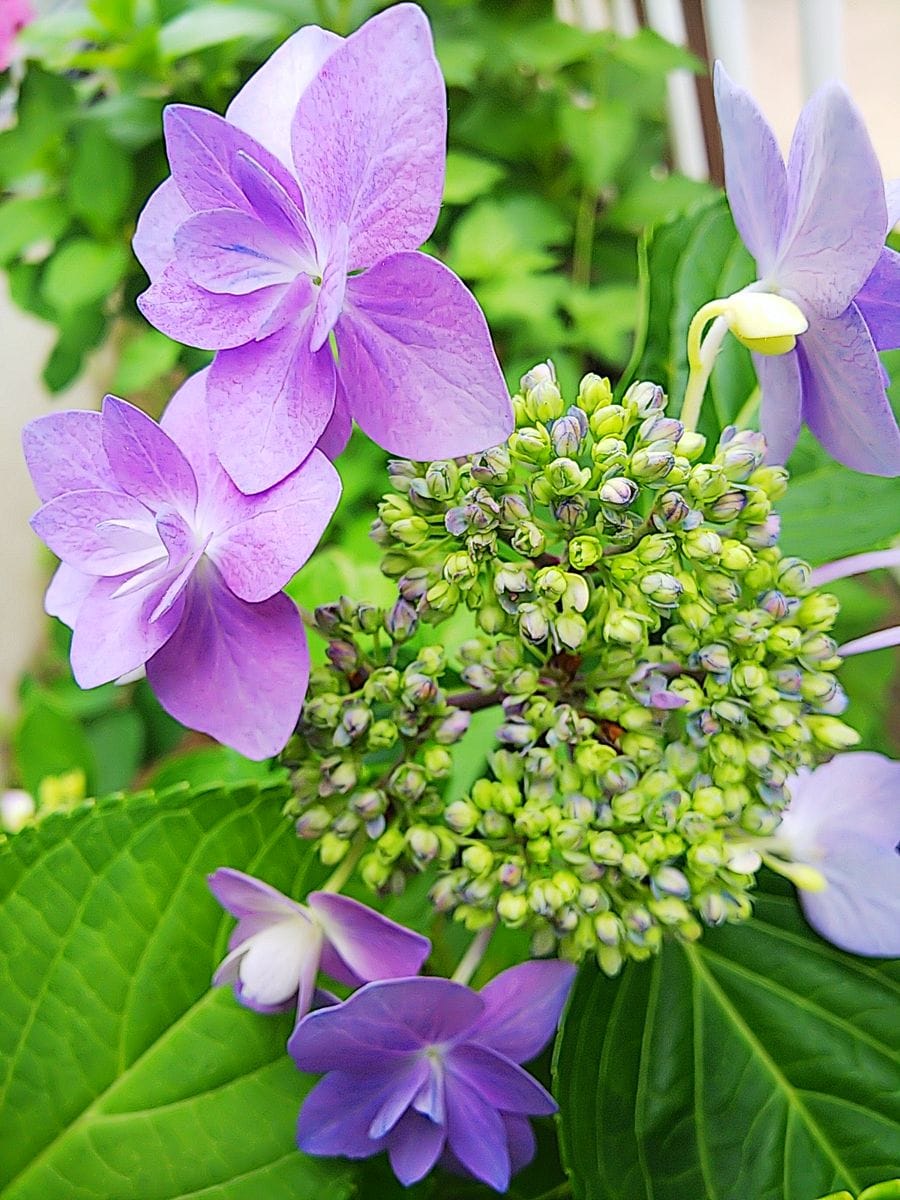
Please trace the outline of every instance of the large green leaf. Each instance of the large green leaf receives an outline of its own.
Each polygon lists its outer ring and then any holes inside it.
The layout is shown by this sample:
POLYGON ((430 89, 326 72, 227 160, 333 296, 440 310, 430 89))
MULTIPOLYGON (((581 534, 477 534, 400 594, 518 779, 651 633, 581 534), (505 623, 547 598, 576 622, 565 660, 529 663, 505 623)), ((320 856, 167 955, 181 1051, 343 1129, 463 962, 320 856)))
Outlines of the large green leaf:
POLYGON ((833 462, 829 462, 819 468, 792 480, 787 493, 778 505, 782 518, 781 543, 786 552, 799 554, 814 564, 868 549, 896 536, 900 527, 900 480, 860 474, 833 462))
POLYGON ((804 924, 792 895, 776 881, 758 896, 756 917, 751 923, 708 932, 699 944, 686 948, 671 945, 651 964, 631 964, 616 981, 587 966, 580 974, 560 1039, 555 1066, 564 1155, 578 1200, 806 1200, 842 1186, 856 1192, 890 1174, 900 1157, 900 1056, 896 1053, 897 965, 850 957, 818 939, 804 924))
POLYGON ((343 1200, 351 1190, 347 1165, 308 1159, 293 1146, 296 1115, 309 1084, 284 1053, 289 1018, 264 1018, 238 1008, 228 990, 209 990, 210 973, 223 953, 229 921, 208 892, 204 875, 221 864, 247 869, 286 890, 303 891, 316 879, 309 853, 295 841, 281 812, 285 787, 247 785, 194 792, 182 787, 164 795, 107 801, 16 835, 0 853, 0 951, 3 1002, 0 1019, 0 1188, 5 1200, 161 1200, 201 1196, 206 1200, 343 1200))

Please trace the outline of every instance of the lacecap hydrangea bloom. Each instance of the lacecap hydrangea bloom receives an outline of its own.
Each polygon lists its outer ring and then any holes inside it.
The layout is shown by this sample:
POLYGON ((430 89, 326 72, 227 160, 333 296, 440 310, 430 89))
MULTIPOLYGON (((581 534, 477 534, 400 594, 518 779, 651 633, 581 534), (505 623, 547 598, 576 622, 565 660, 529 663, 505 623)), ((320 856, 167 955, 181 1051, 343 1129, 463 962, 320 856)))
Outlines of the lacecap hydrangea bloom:
POLYGON ((446 99, 427 21, 418 6, 401 3, 374 17, 346 41, 315 27, 304 28, 282 46, 233 100, 224 118, 185 105, 168 108, 164 128, 172 175, 151 198, 139 222, 134 249, 153 281, 138 303, 146 318, 172 338, 218 352, 209 375, 208 404, 214 449, 233 480, 247 493, 266 489, 297 467, 318 441, 332 457, 344 449, 353 419, 382 447, 417 458, 460 455, 504 440, 513 427, 510 403, 483 315, 463 283, 441 263, 417 250, 434 229, 440 205, 445 163, 446 99))
POLYGON ((308 647, 299 610, 281 590, 311 554, 340 498, 340 480, 325 454, 314 450, 295 471, 265 493, 247 497, 237 490, 210 449, 204 372, 188 381, 170 403, 160 425, 122 400, 107 396, 102 412, 70 411, 41 417, 27 426, 23 435, 25 454, 42 506, 32 519, 33 528, 62 561, 46 593, 46 610, 73 629, 71 660, 76 682, 87 689, 146 668, 148 681, 164 708, 180 721, 260 760, 282 749, 297 721, 309 677, 308 647))
POLYGON ((830 84, 815 95, 804 108, 795 131, 786 168, 773 133, 749 93, 732 82, 717 63, 715 93, 724 151, 726 188, 735 223, 758 268, 759 280, 724 303, 723 316, 739 331, 743 317, 754 319, 763 311, 771 318, 744 338, 751 347, 762 391, 761 424, 773 462, 785 462, 804 422, 833 457, 854 470, 888 476, 900 475, 900 434, 888 400, 878 351, 900 346, 900 256, 883 246, 887 232, 900 213, 894 188, 888 205, 880 166, 859 113, 842 87, 830 84))
POLYGON ((552 1114, 557 1107, 551 1095, 518 1065, 535 1057, 553 1036, 574 975, 572 965, 560 961, 526 962, 503 972, 478 992, 445 978, 403 979, 366 985, 341 1005, 318 1010, 301 1021, 287 1047, 301 1071, 327 1072, 305 1100, 298 1123, 298 1146, 309 1154, 366 1158, 386 1150, 396 1176, 407 1186, 424 1177, 438 1162, 479 1179, 501 1193, 507 1189, 511 1175, 534 1157, 535 1143, 527 1116, 552 1114))

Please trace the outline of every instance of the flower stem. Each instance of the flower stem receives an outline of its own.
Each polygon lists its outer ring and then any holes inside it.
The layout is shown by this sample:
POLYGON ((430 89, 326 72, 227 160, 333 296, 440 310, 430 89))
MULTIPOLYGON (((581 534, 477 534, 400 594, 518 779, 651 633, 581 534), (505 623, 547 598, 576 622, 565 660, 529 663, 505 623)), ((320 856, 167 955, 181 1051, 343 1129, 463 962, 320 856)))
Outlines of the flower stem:
POLYGON ((319 890, 326 892, 339 893, 348 881, 364 851, 367 839, 363 832, 353 843, 345 856, 337 866, 332 874, 319 890))
POLYGON ((460 984, 467 985, 481 963, 497 923, 496 918, 491 924, 482 929, 475 935, 453 974, 451 980, 460 984))
POLYGON ((577 286, 588 287, 590 284, 597 205, 597 197, 593 190, 586 185, 582 191, 576 220, 572 270, 572 281, 577 286))
POLYGON ((695 431, 698 422, 707 385, 712 372, 716 357, 729 328, 726 320, 718 314, 721 310, 721 301, 713 301, 701 308, 692 321, 688 336, 688 358, 690 371, 680 418, 686 432, 695 431), (701 339, 703 330, 708 322, 714 316, 713 324, 705 338, 701 339))
POLYGON ((490 692, 484 692, 473 690, 447 696, 447 704, 464 711, 474 712, 499 705, 503 699, 504 693, 498 689, 490 692))

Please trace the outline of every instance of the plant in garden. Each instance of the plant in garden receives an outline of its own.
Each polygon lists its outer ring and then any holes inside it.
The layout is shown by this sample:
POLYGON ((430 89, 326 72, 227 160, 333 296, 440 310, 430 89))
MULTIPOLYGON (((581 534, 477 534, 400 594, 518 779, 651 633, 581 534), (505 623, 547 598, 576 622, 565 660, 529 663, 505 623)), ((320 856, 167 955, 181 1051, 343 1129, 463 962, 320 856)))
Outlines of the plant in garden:
MULTIPOLYGON (((841 753, 859 742, 838 675, 843 659, 897 641, 896 628, 839 641, 833 581, 898 563, 896 549, 853 554, 816 569, 779 545, 789 471, 766 458, 784 458, 800 410, 828 447, 859 466, 858 446, 874 448, 858 413, 875 404, 880 472, 893 475, 894 420, 864 381, 871 362, 837 337, 827 352, 835 375, 851 381, 824 418, 812 344, 823 322, 886 321, 893 259, 884 249, 884 190, 862 129, 841 93, 827 92, 806 111, 785 179, 777 173, 767 128, 746 95, 719 78, 719 106, 736 142, 729 153, 731 202, 765 279, 683 315, 689 367, 676 417, 660 384, 633 372, 617 390, 595 372, 568 390, 550 360, 530 369, 510 402, 478 306, 453 274, 415 249, 434 225, 443 165, 444 99, 422 12, 401 3, 342 40, 315 28, 296 33, 246 85, 224 117, 176 106, 166 119, 172 176, 151 199, 136 238, 154 281, 143 303, 170 334, 207 343, 218 355, 173 398, 160 424, 111 396, 101 412, 47 416, 26 429, 26 455, 43 502, 34 526, 62 560, 47 605, 73 626, 72 665, 80 684, 108 682, 142 667, 167 710, 254 759, 280 755, 259 783, 117 800, 44 820, 7 801, 11 900, 0 943, 33 939, 33 961, 69 987, 68 944, 91 978, 129 979, 106 1040, 78 1008, 78 1029, 116 1053, 74 1073, 38 1141, 19 1119, 42 1076, 27 1056, 56 1038, 55 981, 0 1026, 10 1052, 14 1130, 4 1153, 10 1200, 38 1195, 47 1180, 83 1179, 88 1145, 93 1195, 124 1175, 118 1131, 138 1114, 164 1146, 172 1193, 244 1194, 248 1176, 287 1196, 372 1186, 378 1167, 315 1163, 317 1158, 387 1159, 406 1187, 441 1166, 503 1192, 568 1194, 529 1122, 558 1110, 565 1163, 575 1194, 595 1199, 683 1193, 804 1197, 873 1182, 896 1156, 888 1093, 890 967, 866 965, 813 939, 778 875, 799 886, 810 922, 836 946, 881 958, 898 948, 896 764, 882 755, 841 753), (342 596, 303 614, 320 646, 311 666, 300 615, 283 589, 310 555, 336 506, 350 417, 397 453, 371 532, 391 599, 342 596), (774 386, 763 365, 763 432, 726 419, 713 437, 695 431, 726 329, 767 361, 796 364, 804 395, 774 386), (839 169, 841 144, 861 167, 861 209, 828 206, 819 181, 839 169), (774 225, 762 234, 747 181, 754 152, 773 176, 774 225), (245 1007, 297 1016, 271 1028, 204 992, 207 964, 245 1007), (550 1041, 567 1003, 551 1094, 523 1067, 550 1041), (51 930, 33 915, 60 862, 65 870, 51 930), (190 1129, 230 1174, 200 1179, 190 1129), (213 895, 238 920, 227 940, 201 888, 206 872, 213 895), (300 1105, 296 1153, 269 1136, 300 1105), (324 1075, 313 1087, 285 1073, 284 1041, 297 1069, 324 1075), (355 886, 375 896, 382 913, 340 893, 355 886), (510 1178, 535 1157, 536 1189, 510 1178), (368 73, 379 51, 404 69, 368 73), (845 260, 832 243, 852 224, 845 260), (856 440, 830 439, 843 417, 856 440), (764 1153, 746 1153, 756 1127, 764 1153), (315 986, 321 971, 341 996, 315 986)), ((148 1162, 128 1146, 130 1187, 148 1162)))

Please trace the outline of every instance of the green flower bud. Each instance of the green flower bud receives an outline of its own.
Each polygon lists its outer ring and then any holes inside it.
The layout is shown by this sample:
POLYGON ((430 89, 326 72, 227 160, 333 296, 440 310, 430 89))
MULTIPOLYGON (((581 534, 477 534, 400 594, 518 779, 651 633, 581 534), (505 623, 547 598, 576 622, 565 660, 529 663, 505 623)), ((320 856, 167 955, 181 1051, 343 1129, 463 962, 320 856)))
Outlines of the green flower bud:
POLYGON ((511 468, 510 453, 506 446, 497 446, 472 456, 471 465, 472 478, 477 482, 483 484, 491 483, 502 484, 507 482, 511 468))
POLYGON ((620 840, 612 831, 601 831, 592 836, 588 844, 588 850, 593 861, 607 865, 617 866, 621 863, 624 855, 624 850, 620 840))
POLYGON ((676 604, 683 591, 681 583, 672 575, 659 571, 653 571, 643 576, 639 584, 641 592, 653 603, 662 607, 670 607, 676 604))
POLYGON ((636 479, 643 482, 656 482, 666 477, 672 470, 675 464, 675 458, 669 442, 657 442, 637 450, 631 457, 630 468, 632 476, 636 479))
POLYGON ((476 876, 483 876, 492 870, 494 865, 494 856, 487 847, 480 843, 467 847, 462 854, 462 862, 465 868, 476 876))
POLYGON ((765 492, 770 500, 776 501, 782 498, 787 491, 789 476, 787 471, 782 466, 763 466, 754 471, 749 478, 749 482, 755 487, 765 492))
POLYGON ((573 538, 568 544, 568 556, 570 564, 577 570, 585 570, 599 561, 602 556, 602 547, 600 541, 595 537, 587 535, 583 535, 573 538))
POLYGON ((521 605, 519 609, 519 628, 523 637, 533 644, 538 644, 546 640, 550 631, 550 623, 541 608, 535 604, 526 603, 521 605))
POLYGON ((349 842, 333 833, 328 832, 323 835, 319 843, 319 855, 322 862, 325 866, 335 866, 345 857, 349 849, 349 842))
POLYGON ((406 839, 411 855, 418 865, 426 865, 431 862, 437 857, 440 850, 440 842, 436 833, 428 827, 420 826, 413 826, 407 831, 406 839))
POLYGON ((711 464, 701 463, 692 469, 688 487, 691 495, 701 502, 712 502, 719 498, 728 488, 728 478, 720 467, 711 464))
POLYGON ((478 809, 469 800, 456 800, 445 809, 444 818, 446 823, 450 829, 459 834, 467 836, 473 832, 480 817, 478 809))
POLYGON ((419 799, 425 790, 428 782, 426 774, 418 764, 412 763, 403 763, 396 767, 389 777, 386 785, 389 794, 402 801, 413 802, 419 799))
POLYGON ((524 923, 531 912, 526 897, 521 894, 505 893, 498 898, 497 905, 497 912, 500 918, 505 924, 514 928, 524 923))
POLYGON ((796 617, 798 623, 808 628, 827 630, 831 628, 838 615, 840 608, 837 598, 829 593, 816 592, 807 596, 801 601, 796 617))
POLYGON ((525 463, 537 465, 541 465, 549 461, 553 452, 549 433, 544 426, 526 426, 513 433, 509 440, 509 447, 512 454, 518 459, 525 463))
POLYGON ((812 715, 807 718, 807 724, 813 736, 819 744, 837 751, 845 750, 859 743, 860 739, 859 733, 845 724, 837 718, 824 715, 812 715))
POLYGON ((598 496, 601 503, 620 507, 628 507, 636 498, 639 492, 639 486, 631 480, 623 476, 614 476, 603 483, 599 489, 598 496))
POLYGON ((633 411, 638 417, 643 418, 650 416, 664 409, 666 405, 666 396, 661 387, 651 382, 640 381, 632 384, 626 392, 623 398, 623 405, 633 411))
POLYGON ((431 745, 425 748, 423 755, 423 763, 426 773, 430 779, 439 779, 448 777, 452 769, 453 759, 448 750, 442 746, 431 745))
POLYGON ((749 569, 754 563, 754 556, 750 548, 732 539, 723 542, 720 561, 722 566, 729 571, 743 572, 749 569))
POLYGON ((692 462, 700 457, 706 447, 706 437, 696 432, 691 431, 683 433, 676 441, 676 447, 678 454, 692 462))
POLYGON ((686 533, 682 541, 682 552, 689 558, 695 561, 704 562, 716 560, 720 557, 722 550, 722 540, 718 534, 711 530, 705 529, 695 529, 686 533))
POLYGON ((600 407, 612 405, 612 389, 608 378, 602 378, 592 373, 584 375, 581 381, 578 394, 578 404, 585 412, 592 413, 600 407))
POLYGON ((528 392, 525 397, 527 414, 535 421, 548 422, 563 415, 565 405, 560 390, 555 381, 543 380, 536 383, 528 392))
POLYGON ((584 642, 587 636, 588 628, 584 618, 573 612, 566 612, 553 621, 553 630, 558 641, 564 646, 572 650, 578 649, 584 642))
POLYGON ((635 613, 620 609, 615 609, 607 616, 603 629, 603 636, 607 640, 629 645, 637 645, 644 641, 647 618, 635 613))

